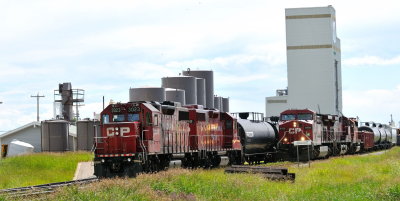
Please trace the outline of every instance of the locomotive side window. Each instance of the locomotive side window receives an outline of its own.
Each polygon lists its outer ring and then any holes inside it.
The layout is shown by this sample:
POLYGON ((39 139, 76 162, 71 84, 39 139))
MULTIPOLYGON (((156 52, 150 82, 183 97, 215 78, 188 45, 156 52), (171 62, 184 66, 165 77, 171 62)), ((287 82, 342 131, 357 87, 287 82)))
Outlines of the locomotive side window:
POLYGON ((189 120, 189 112, 183 111, 179 111, 179 121, 185 120, 189 120))
POLYGON ((154 114, 154 118, 153 116, 154 122, 154 126, 158 126, 158 120, 159 122, 158 114, 154 114))
POLYGON ((228 129, 232 129, 232 121, 231 120, 227 120, 226 123, 226 128, 228 129))
POLYGON ((292 114, 283 114, 281 118, 283 121, 294 120, 296 119, 296 115, 292 114))
POLYGON ((197 120, 200 121, 206 121, 206 117, 205 113, 197 113, 197 120))
POLYGON ((123 114, 116 114, 118 115, 113 115, 113 122, 121 122, 125 121, 125 115, 123 114))
POLYGON ((103 124, 108 124, 109 122, 109 115, 104 114, 103 116, 102 114, 102 120, 103 124))
POLYGON ((129 122, 132 122, 139 121, 139 114, 128 114, 128 116, 127 117, 129 122))
POLYGON ((298 120, 313 120, 313 114, 298 114, 298 120))
POLYGON ((146 125, 149 126, 151 125, 151 115, 148 111, 146 114, 146 125))

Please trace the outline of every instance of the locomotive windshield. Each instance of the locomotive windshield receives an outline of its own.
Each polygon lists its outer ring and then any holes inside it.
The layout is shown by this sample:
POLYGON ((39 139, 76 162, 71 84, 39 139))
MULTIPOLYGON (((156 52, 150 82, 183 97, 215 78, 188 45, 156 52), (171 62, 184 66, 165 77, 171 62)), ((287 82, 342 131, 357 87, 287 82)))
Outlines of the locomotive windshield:
POLYGON ((103 116, 102 114, 102 118, 103 124, 108 124, 109 122, 109 115, 104 114, 103 116))
POLYGON ((298 114, 298 120, 313 120, 313 114, 298 114))
POLYGON ((296 120, 313 120, 313 114, 296 114, 298 115, 294 114, 284 114, 281 116, 281 120, 285 121, 296 120))
POLYGON ((113 115, 113 122, 121 122, 125 121, 125 115, 123 114, 115 114, 117 115, 113 115))
POLYGON ((283 114, 281 118, 281 120, 285 121, 294 120, 296 119, 296 115, 294 114, 283 114))
POLYGON ((128 114, 128 121, 131 122, 139 121, 139 114, 128 114))

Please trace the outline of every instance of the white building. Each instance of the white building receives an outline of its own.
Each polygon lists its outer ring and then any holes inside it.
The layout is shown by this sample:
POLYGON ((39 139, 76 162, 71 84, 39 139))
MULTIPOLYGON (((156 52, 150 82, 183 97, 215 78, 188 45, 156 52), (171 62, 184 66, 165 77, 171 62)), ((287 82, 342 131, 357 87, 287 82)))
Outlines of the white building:
MULTIPOLYGON (((10 144, 12 140, 16 139, 30 144, 34 146, 34 152, 41 152, 41 123, 35 121, 7 132, 0 135, 0 145, 8 145, 10 144)), ((0 156, 4 155, 2 154, 4 153, 0 153, 0 156)), ((3 151, 1 149, 0 151, 1 152, 3 151)))
MULTIPOLYGON (((3 157, 3 150, 1 149, 1 145, 7 145, 9 146, 11 142, 15 139, 23 142, 28 143, 34 146, 34 152, 42 152, 42 139, 41 122, 37 122, 35 121, 22 126, 4 133, 0 135, 0 159, 2 155, 3 157)), ((72 125, 69 125, 69 131, 68 142, 69 142, 68 146, 70 151, 76 151, 77 147, 77 131, 76 126, 72 125)))
POLYGON ((342 108, 341 60, 340 41, 336 36, 336 23, 335 10, 331 5, 327 7, 291 8, 285 10, 286 16, 286 30, 288 90, 277 90, 276 96, 266 98, 266 116, 278 116, 281 111, 288 109, 302 109, 307 108, 325 114, 341 114, 342 108))

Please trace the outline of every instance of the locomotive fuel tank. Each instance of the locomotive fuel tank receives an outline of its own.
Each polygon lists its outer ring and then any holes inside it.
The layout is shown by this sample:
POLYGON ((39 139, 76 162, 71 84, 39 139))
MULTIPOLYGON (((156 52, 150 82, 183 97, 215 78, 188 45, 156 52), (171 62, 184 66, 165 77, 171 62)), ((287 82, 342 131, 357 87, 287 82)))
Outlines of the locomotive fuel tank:
POLYGON ((247 155, 260 154, 268 152, 272 150, 276 143, 277 135, 277 130, 275 126, 267 122, 262 121, 258 122, 245 119, 238 119, 238 133, 241 139, 242 145, 244 148, 244 154, 247 155))

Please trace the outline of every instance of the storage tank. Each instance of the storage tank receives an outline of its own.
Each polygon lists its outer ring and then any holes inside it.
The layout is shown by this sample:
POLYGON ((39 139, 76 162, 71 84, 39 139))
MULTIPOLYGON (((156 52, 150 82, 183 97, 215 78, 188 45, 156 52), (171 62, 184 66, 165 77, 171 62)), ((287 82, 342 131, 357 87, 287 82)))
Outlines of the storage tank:
POLYGON ((222 98, 222 107, 224 112, 229 112, 229 98, 222 98))
POLYGON ((181 89, 185 91, 185 99, 186 105, 198 104, 197 103, 197 95, 196 78, 191 76, 180 76, 178 77, 163 77, 162 80, 162 87, 165 88, 172 88, 181 89))
POLYGON ((186 105, 185 96, 185 91, 181 89, 166 88, 166 101, 178 102, 182 104, 180 105, 186 105))
POLYGON ((241 138, 242 146, 245 147, 243 151, 245 155, 260 154, 265 153, 271 151, 276 142, 277 136, 277 131, 275 127, 271 124, 267 122, 260 121, 260 122, 251 121, 246 119, 242 119, 238 118, 238 134, 241 138))
POLYGON ((47 121, 42 121, 41 132, 42 151, 56 152, 67 151, 69 150, 68 145, 69 126, 69 122, 64 120, 45 120, 47 121))
POLYGON ((129 100, 130 102, 139 101, 154 101, 161 102, 165 101, 166 96, 164 88, 156 87, 142 87, 138 88, 130 88, 129 91, 129 100))
POLYGON ((214 96, 214 108, 220 110, 220 111, 224 111, 223 104, 223 98, 219 96, 214 96))
POLYGON ((95 138, 93 137, 99 137, 100 135, 100 122, 97 120, 91 120, 87 119, 85 120, 77 121, 77 150, 86 151, 90 151, 92 150, 95 138))
POLYGON ((213 71, 211 70, 193 70, 189 69, 185 71, 182 71, 182 74, 186 76, 192 76, 205 79, 205 86, 206 96, 205 94, 206 102, 205 107, 210 108, 215 108, 214 105, 214 90, 213 71))
POLYGON ((205 79, 201 78, 196 78, 197 95, 197 104, 205 106, 206 104, 206 86, 205 79))

